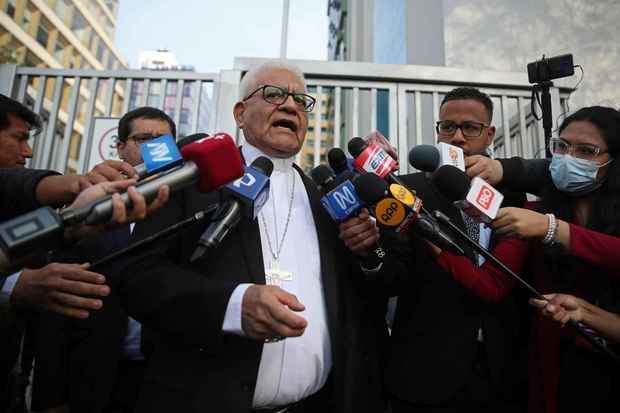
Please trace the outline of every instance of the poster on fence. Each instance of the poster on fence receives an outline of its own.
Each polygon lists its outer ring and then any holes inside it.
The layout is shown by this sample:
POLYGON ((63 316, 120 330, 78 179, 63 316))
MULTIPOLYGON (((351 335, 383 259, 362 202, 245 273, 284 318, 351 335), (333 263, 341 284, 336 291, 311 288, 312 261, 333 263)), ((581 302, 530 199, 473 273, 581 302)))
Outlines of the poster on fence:
POLYGON ((119 160, 117 149, 118 129, 118 124, 119 118, 103 117, 93 117, 93 123, 91 139, 92 145, 88 163, 86 171, 90 171, 94 166, 106 160, 119 160))

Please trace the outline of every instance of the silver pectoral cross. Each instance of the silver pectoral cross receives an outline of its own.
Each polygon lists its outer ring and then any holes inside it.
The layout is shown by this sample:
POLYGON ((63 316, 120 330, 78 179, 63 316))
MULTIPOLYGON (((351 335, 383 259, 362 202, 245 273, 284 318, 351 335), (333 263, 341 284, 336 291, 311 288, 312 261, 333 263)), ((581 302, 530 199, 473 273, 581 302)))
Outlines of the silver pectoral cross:
POLYGON ((265 272, 265 276, 266 284, 269 285, 281 286, 283 281, 292 281, 293 277, 293 273, 289 271, 284 270, 280 268, 278 259, 276 259, 271 262, 270 268, 265 272))

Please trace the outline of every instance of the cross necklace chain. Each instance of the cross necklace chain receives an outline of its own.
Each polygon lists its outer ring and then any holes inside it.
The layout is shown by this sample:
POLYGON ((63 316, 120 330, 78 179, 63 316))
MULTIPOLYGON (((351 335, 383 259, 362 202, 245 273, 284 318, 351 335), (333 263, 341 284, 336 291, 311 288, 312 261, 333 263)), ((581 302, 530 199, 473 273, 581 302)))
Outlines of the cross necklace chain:
POLYGON ((279 257, 282 250, 292 214, 292 210, 295 192, 295 183, 296 181, 293 170, 292 176, 293 178, 291 194, 289 200, 288 212, 283 232, 279 244, 277 237, 278 233, 277 228, 277 222, 275 208, 275 200, 273 197, 273 209, 274 223, 276 247, 274 252, 263 211, 260 213, 268 246, 272 259, 269 269, 265 271, 265 279, 267 285, 272 285, 281 286, 282 281, 292 281, 293 277, 293 273, 280 268, 279 257))

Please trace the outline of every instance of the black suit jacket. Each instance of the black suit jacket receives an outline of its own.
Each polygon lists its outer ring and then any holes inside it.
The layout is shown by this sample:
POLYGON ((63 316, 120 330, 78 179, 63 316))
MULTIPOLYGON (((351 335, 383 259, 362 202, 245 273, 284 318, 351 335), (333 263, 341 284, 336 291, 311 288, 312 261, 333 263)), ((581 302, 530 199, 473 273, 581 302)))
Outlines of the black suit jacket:
MULTIPOLYGON (((520 343, 521 322, 514 295, 495 305, 484 303, 437 264, 435 258, 429 255, 423 241, 414 236, 388 253, 397 258, 389 261, 384 270, 388 283, 394 288, 392 293, 399 296, 391 338, 390 352, 386 376, 388 391, 400 399, 414 403, 436 404, 448 401, 466 382, 471 374, 478 347, 477 337, 479 328, 483 330, 485 347, 487 352, 491 378, 498 389, 509 390, 513 388, 511 381, 522 350, 520 343)), ((432 186, 424 172, 400 177, 407 186, 415 189, 429 211, 440 209, 463 229, 462 215, 432 186)), ((520 204, 523 196, 507 195, 503 206, 520 204)), ((466 248, 466 254, 470 255, 472 251, 466 248)))
MULTIPOLYGON (((251 408, 263 343, 247 338, 221 333, 226 308, 232 292, 239 283, 265 284, 258 222, 243 219, 230 232, 218 248, 193 263, 188 263, 206 224, 196 226, 138 255, 118 279, 118 286, 124 304, 132 316, 159 333, 160 337, 150 360, 137 412, 166 412, 170 411, 199 412, 209 411, 246 412, 251 408)), ((384 302, 366 290, 367 286, 355 271, 350 256, 337 236, 337 228, 322 209, 318 191, 313 183, 300 171, 307 192, 316 226, 320 253, 321 269, 333 359, 332 378, 334 388, 332 394, 333 412, 380 412, 383 408, 383 396, 380 372, 379 348, 386 338, 385 324, 380 309, 384 302)), ((190 189, 185 195, 174 198, 150 220, 136 227, 136 235, 144 230, 154 231, 154 226, 165 227, 206 206, 210 200, 190 189)), ((299 254, 304 254, 303 245, 298 245, 299 254)))
MULTIPOLYGON (((117 377, 118 364, 122 354, 121 346, 127 331, 128 315, 122 307, 116 290, 112 284, 110 295, 102 299, 104 307, 91 313, 89 318, 81 320, 65 318, 59 315, 48 313, 39 313, 36 329, 36 360, 34 372, 33 395, 33 405, 37 410, 68 404, 73 412, 101 412, 107 404, 117 377)), ((107 232, 79 244, 65 253, 60 260, 64 262, 94 262, 98 259, 127 246, 129 239, 129 226, 125 226, 107 232)), ((123 259, 92 270, 106 275, 108 284, 112 278, 123 266, 123 259)))

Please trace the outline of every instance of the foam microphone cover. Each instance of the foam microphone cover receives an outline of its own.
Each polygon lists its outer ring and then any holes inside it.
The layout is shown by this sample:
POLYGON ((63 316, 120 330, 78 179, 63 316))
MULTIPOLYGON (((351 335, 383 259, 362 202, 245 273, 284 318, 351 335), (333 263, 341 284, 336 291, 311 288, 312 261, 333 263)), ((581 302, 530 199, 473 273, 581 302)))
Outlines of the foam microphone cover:
POLYGON ((259 156, 252 162, 251 166, 260 172, 265 176, 270 177, 273 171, 274 167, 272 161, 268 158, 264 156, 259 156))
POLYGON ((336 174, 340 174, 348 169, 348 166, 346 156, 343 150, 339 148, 332 148, 328 153, 327 158, 328 156, 328 162, 330 166, 336 174))
POLYGON ((388 186, 385 180, 373 173, 362 173, 354 178, 352 181, 359 198, 367 205, 371 205, 376 203, 387 196, 388 186))
POLYGON ((336 178, 332 170, 328 166, 321 164, 314 168, 310 171, 310 175, 317 186, 322 187, 328 182, 336 178))
POLYGON ((440 154, 438 149, 432 145, 417 145, 411 149, 408 156, 409 164, 416 169, 425 172, 434 172, 438 167, 440 163, 440 154))
POLYGON ((347 147, 350 154, 355 158, 356 158, 365 150, 368 145, 362 138, 358 137, 353 137, 349 142, 347 147))
POLYGON ((189 144, 208 137, 209 135, 205 133, 197 133, 189 135, 188 135, 181 138, 177 141, 177 147, 180 149, 189 144))
POLYGON ((439 191, 442 195, 452 202, 457 201, 464 200, 467 196, 470 186, 470 179, 463 171, 458 168, 451 165, 443 165, 432 174, 431 179, 432 183, 439 191))
POLYGON ((198 166, 200 177, 199 175, 198 187, 201 192, 209 192, 244 175, 244 164, 241 158, 240 152, 231 136, 224 133, 219 133, 210 137, 188 144, 181 149, 182 156, 186 160, 192 161, 198 166))

